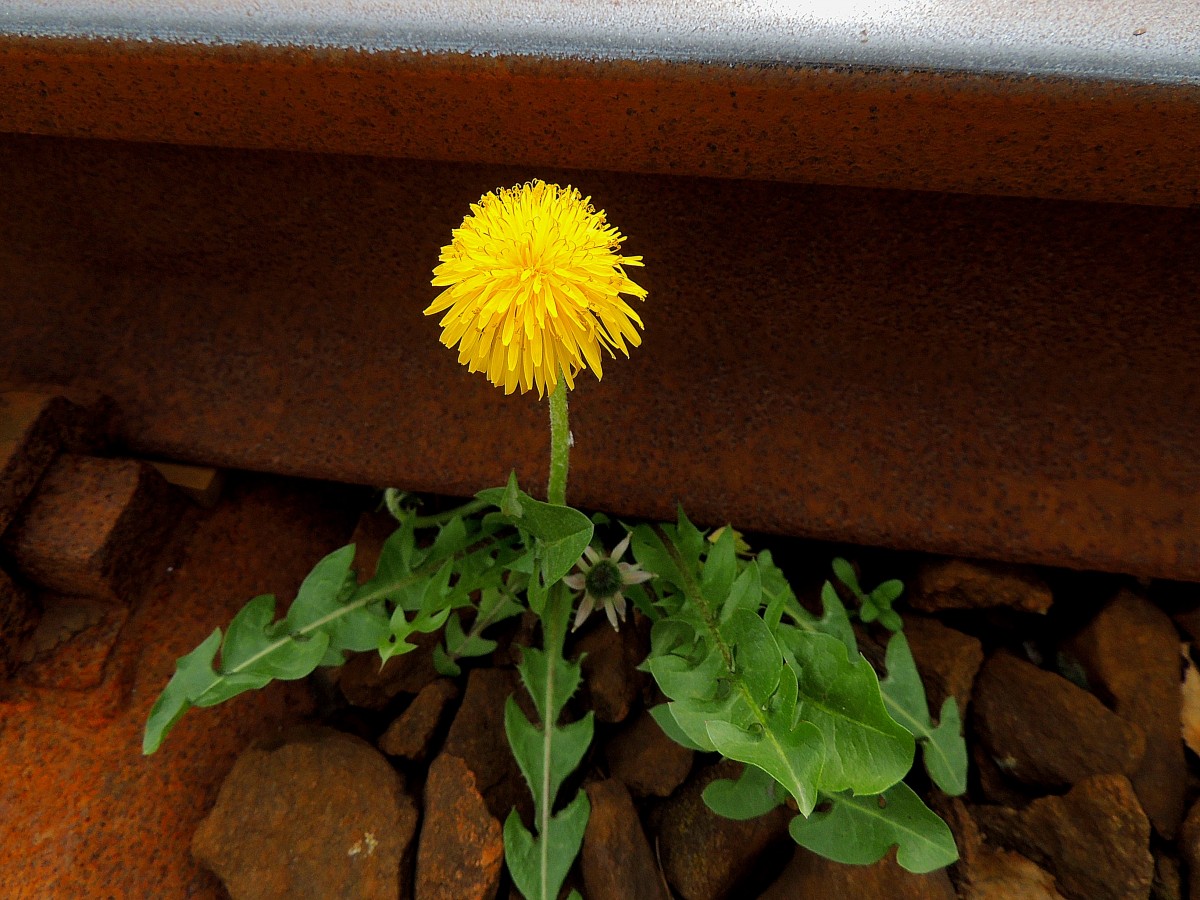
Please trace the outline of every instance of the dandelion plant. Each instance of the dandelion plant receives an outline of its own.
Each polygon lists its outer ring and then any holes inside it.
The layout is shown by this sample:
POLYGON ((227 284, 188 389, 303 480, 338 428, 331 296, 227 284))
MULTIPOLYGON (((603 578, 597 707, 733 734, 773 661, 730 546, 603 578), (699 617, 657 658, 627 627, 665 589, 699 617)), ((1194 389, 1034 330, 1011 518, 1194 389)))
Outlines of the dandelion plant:
POLYGON ((511 812, 504 826, 505 855, 515 886, 529 900, 556 900, 581 846, 590 811, 586 794, 568 780, 588 754, 594 729, 592 713, 577 716, 570 702, 582 681, 581 666, 565 657, 568 630, 601 609, 614 629, 625 619, 627 598, 652 621, 650 654, 643 664, 668 700, 650 712, 667 735, 691 749, 714 752, 746 764, 738 780, 711 783, 703 798, 716 813, 740 819, 762 815, 789 801, 796 812, 789 831, 799 844, 838 861, 870 864, 896 846, 899 865, 919 873, 947 865, 958 856, 948 828, 905 783, 919 742, 930 777, 947 793, 963 792, 966 762, 957 707, 948 700, 934 724, 893 603, 903 586, 893 580, 865 593, 848 562, 835 560, 835 574, 861 604, 849 612, 827 581, 820 618, 801 604, 769 552, 753 553, 732 526, 705 533, 680 512, 675 523, 617 528, 610 544, 597 535, 593 519, 566 504, 571 441, 567 397, 582 369, 603 379, 603 357, 641 345, 643 322, 625 298, 644 301, 648 293, 625 273, 643 258, 620 253, 625 237, 577 189, 533 181, 483 195, 442 249, 431 284, 443 289, 424 312, 440 316, 441 340, 470 372, 479 372, 505 393, 537 391, 549 410, 549 479, 544 502, 521 489, 514 477, 448 514, 419 518, 396 491, 387 495, 398 528, 383 546, 373 577, 359 585, 352 544, 319 561, 283 618, 275 617, 275 597, 256 597, 230 622, 182 659, 147 720, 142 749, 151 754, 187 709, 222 702, 246 691, 343 663, 348 652, 376 650, 382 659, 416 650, 412 634, 442 631, 433 664, 445 675, 459 675, 463 663, 496 647, 486 633, 497 623, 529 609, 540 621, 540 647, 525 647, 517 667, 537 718, 532 722, 511 696, 504 711, 505 734, 535 801, 532 824, 511 812), (884 682, 858 650, 851 615, 892 631, 884 682))

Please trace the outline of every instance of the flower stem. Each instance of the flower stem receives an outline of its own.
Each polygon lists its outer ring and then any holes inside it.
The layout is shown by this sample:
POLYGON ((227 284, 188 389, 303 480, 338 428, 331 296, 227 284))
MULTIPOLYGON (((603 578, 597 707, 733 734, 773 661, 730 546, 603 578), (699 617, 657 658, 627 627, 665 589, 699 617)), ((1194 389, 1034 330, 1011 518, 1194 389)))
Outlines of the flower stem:
POLYGON ((547 497, 549 504, 566 505, 566 490, 569 460, 570 440, 567 399, 568 390, 561 376, 549 395, 551 443, 551 454, 547 497))

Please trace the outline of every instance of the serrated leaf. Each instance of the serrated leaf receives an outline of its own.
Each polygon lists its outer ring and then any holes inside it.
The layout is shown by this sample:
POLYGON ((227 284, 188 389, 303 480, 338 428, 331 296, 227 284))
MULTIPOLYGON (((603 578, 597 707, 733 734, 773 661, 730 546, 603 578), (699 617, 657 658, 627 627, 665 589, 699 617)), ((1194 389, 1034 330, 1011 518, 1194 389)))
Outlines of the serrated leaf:
POLYGON ((821 731, 812 723, 793 718, 796 708, 796 677, 789 667, 784 669, 779 679, 780 695, 767 709, 765 727, 756 721, 748 727, 742 727, 729 721, 715 720, 707 722, 707 731, 713 745, 726 757, 757 766, 767 772, 795 798, 801 812, 806 815, 815 805, 821 776, 825 744, 821 731))
POLYGON ((506 734, 513 753, 534 797, 536 820, 541 820, 547 806, 552 807, 560 786, 579 764, 591 743, 594 729, 594 720, 591 711, 579 721, 563 726, 551 726, 550 752, 546 752, 546 732, 527 719, 512 695, 506 701, 504 722, 506 734))
POLYGON ((522 658, 517 667, 523 682, 534 701, 538 714, 543 722, 556 723, 566 704, 578 688, 582 677, 579 664, 550 655, 536 648, 527 647, 522 650, 522 658))
POLYGON ((925 767, 931 778, 947 795, 958 796, 965 792, 968 761, 958 708, 953 698, 947 698, 940 712, 940 724, 935 728, 929 713, 925 690, 905 636, 896 632, 888 642, 885 661, 888 676, 879 683, 889 713, 922 744, 925 767))
POLYGON ((824 736, 825 758, 821 787, 825 791, 849 790, 861 794, 877 794, 904 777, 911 766, 915 750, 914 739, 908 731, 892 719, 886 710, 876 675, 870 665, 859 653, 852 662, 843 643, 827 634, 794 632, 798 636, 788 647, 797 667, 799 697, 797 713, 800 718, 816 725, 824 736))
POLYGON ((712 811, 723 817, 735 820, 748 820, 762 816, 779 806, 785 801, 787 793, 768 773, 754 765, 746 765, 739 779, 718 779, 706 786, 702 794, 703 801, 712 811))
POLYGON ((791 822, 788 830, 799 845, 837 862, 862 865, 872 864, 882 858, 892 846, 898 846, 897 861, 906 871, 921 874, 945 867, 959 858, 950 828, 927 807, 908 786, 900 782, 878 796, 858 796, 838 794, 828 798, 832 804, 828 811, 815 812, 807 819, 797 815, 791 822))
POLYGON ((580 849, 590 812, 590 806, 585 793, 580 791, 566 807, 551 819, 551 827, 548 834, 535 837, 524 826, 515 810, 510 813, 504 825, 505 858, 514 882, 526 900, 556 900, 563 882, 580 849))

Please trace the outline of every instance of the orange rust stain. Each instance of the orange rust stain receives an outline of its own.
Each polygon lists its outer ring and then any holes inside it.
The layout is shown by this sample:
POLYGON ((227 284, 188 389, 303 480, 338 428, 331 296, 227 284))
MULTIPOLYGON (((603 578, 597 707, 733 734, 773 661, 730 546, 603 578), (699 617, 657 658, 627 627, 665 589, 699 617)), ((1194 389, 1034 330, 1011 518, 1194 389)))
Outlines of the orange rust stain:
POLYGON ((457 162, 499 162, 526 165, 1178 205, 1200 203, 1200 173, 1193 161, 1200 126, 1200 87, 1137 85, 860 69, 707 66, 653 62, 608 62, 280 49, 248 46, 218 48, 12 38, 0 40, 0 130, 50 135, 393 156, 457 162))

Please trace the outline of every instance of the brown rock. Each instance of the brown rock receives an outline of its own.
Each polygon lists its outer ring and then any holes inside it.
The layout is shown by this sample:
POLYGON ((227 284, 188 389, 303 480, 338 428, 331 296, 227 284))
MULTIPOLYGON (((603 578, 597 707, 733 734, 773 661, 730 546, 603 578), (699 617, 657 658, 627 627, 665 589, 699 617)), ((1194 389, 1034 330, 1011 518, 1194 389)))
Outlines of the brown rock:
POLYGON ((635 797, 667 797, 687 778, 693 763, 693 751, 678 744, 663 732, 648 711, 644 710, 621 728, 606 744, 605 751, 611 773, 625 784, 635 797))
POLYGON ((992 757, 988 749, 979 741, 969 741, 968 746, 971 762, 969 773, 977 783, 979 794, 987 803, 1020 808, 1039 795, 1039 790, 1009 778, 992 757))
POLYGON ((381 668, 379 654, 374 651, 351 654, 338 676, 338 684, 346 700, 353 705, 372 710, 384 710, 399 694, 417 694, 426 686, 439 677, 433 663, 433 649, 441 639, 441 632, 427 634, 416 632, 409 639, 417 648, 402 655, 392 657, 381 668))
POLYGON ((532 800, 527 786, 508 745, 503 719, 506 699, 513 694, 522 699, 526 692, 514 672, 500 669, 475 669, 469 673, 466 691, 443 746, 443 753, 453 755, 463 760, 475 777, 478 788, 484 797, 492 814, 503 821, 514 806, 528 820, 532 815, 532 800))
POLYGON ((575 657, 582 655, 583 687, 598 721, 612 723, 624 721, 640 697, 645 675, 636 668, 648 654, 648 643, 642 640, 642 634, 636 626, 615 631, 605 622, 599 622, 575 644, 575 657))
POLYGON ((431 765, 425 787, 424 816, 417 853, 415 900, 490 900, 498 891, 503 863, 503 846, 500 822, 490 814, 476 787, 476 779, 462 759, 444 752, 431 765))
POLYGON ((19 674, 20 681, 33 686, 58 690, 85 691, 99 686, 104 679, 108 664, 130 611, 124 607, 100 601, 57 595, 43 595, 43 617, 26 645, 26 660, 19 674))
POLYGON ((1200 801, 1196 801, 1191 807, 1179 833, 1178 848, 1184 865, 1188 874, 1189 900, 1200 900, 1200 801))
POLYGON ((586 897, 590 900, 670 900, 670 895, 645 835, 635 807, 625 786, 617 778, 587 785, 586 790, 592 808, 582 846, 581 865, 586 897))
POLYGON ((702 799, 703 788, 716 779, 735 779, 741 775, 742 765, 726 760, 694 773, 691 779, 663 805, 659 812, 658 845, 661 865, 669 883, 683 900, 708 900, 736 896, 752 896, 764 872, 763 863, 770 851, 788 843, 787 824, 793 813, 781 807, 762 817, 745 821, 726 819, 710 811, 702 799))
POLYGON ((81 396, 76 391, 71 399, 57 391, 20 390, 0 393, 0 533, 3 533, 61 449, 82 452, 98 450, 106 441, 109 420, 112 410, 111 401, 98 395, 81 396))
POLYGON ((817 897, 830 900, 956 900, 956 893, 945 870, 919 875, 907 872, 897 864, 891 853, 873 865, 859 866, 836 863, 797 846, 789 865, 767 891, 761 895, 762 900, 810 900, 817 897))
POLYGON ((985 843, 970 811, 961 799, 934 792, 930 804, 951 828, 960 854, 959 860, 949 868, 949 874, 960 896, 969 900, 1063 900, 1056 889, 1053 876, 1020 854, 992 847, 985 843))
POLYGON ((252 748, 241 755, 221 788, 216 806, 195 832, 192 849, 197 860, 217 874, 234 900, 277 898, 324 900, 331 897, 398 898, 411 875, 409 849, 416 832, 418 813, 412 800, 404 793, 401 778, 375 749, 360 739, 324 728, 301 731, 274 749, 252 748))
POLYGON ((1183 889, 1182 878, 1178 862, 1172 857, 1161 851, 1156 851, 1154 855, 1155 867, 1151 891, 1151 900, 1183 900, 1183 889))
POLYGON ((905 617, 904 632, 926 689, 930 709, 936 715, 947 697, 954 696, 964 720, 976 676, 983 661, 982 645, 978 639, 946 626, 931 617, 911 615, 905 617))
POLYGON ((948 609, 1007 607, 1027 612, 1046 613, 1054 600, 1049 588, 1035 574, 1023 568, 995 563, 950 559, 924 565, 918 572, 910 587, 909 603, 915 609, 930 612, 948 609))
POLYGON ((1123 719, 1139 727, 1146 736, 1146 749, 1140 765, 1130 777, 1137 795, 1158 833, 1169 839, 1174 836, 1183 817, 1186 768, 1180 728, 1182 702, 1178 635, 1170 618, 1157 606, 1129 591, 1121 591, 1066 648, 1081 663, 1094 690, 1111 702, 1110 706, 1123 719))
POLYGON ((4 571, 0 569, 0 680, 7 679, 26 657, 28 641, 37 629, 41 616, 41 608, 35 598, 12 580, 4 571))
POLYGON ((1020 812, 1001 807, 976 807, 973 813, 990 840, 1017 851, 1049 870, 1056 877, 1061 893, 1076 900, 1126 900, 1149 897, 1155 862, 1149 850, 1150 825, 1127 778, 1122 775, 1096 775, 1083 779, 1065 795, 1040 798, 1020 812))
POLYGON ((3 544, 20 573, 31 582, 50 591, 131 605, 152 577, 153 569, 181 512, 182 499, 150 465, 132 460, 114 460, 64 454, 50 466, 19 518, 4 536, 3 544))
POLYGON ((1130 773, 1136 770, 1145 745, 1141 732, 1110 711, 1093 696, 1062 677, 1040 669, 1003 651, 989 657, 976 682, 974 716, 976 731, 991 757, 1007 775, 1026 783, 1052 788, 1068 787, 1089 775, 1104 773, 1130 773))
POLYGON ((1018 853, 984 846, 971 869, 970 879, 960 895, 966 900, 1063 900, 1063 895, 1057 890, 1054 877, 1032 861, 1018 853))
POLYGON ((441 678, 434 681, 421 690, 410 706, 390 725, 379 740, 379 749, 390 756, 400 757, 415 762, 423 762, 434 752, 433 742, 438 732, 445 724, 461 691, 453 680, 441 678))

